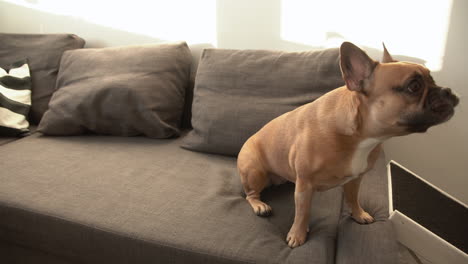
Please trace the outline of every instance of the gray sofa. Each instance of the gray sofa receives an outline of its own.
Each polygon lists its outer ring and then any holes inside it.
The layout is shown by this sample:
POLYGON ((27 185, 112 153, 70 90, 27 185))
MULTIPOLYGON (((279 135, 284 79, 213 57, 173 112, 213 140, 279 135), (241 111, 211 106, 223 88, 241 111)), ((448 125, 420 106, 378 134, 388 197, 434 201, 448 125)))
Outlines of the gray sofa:
MULTIPOLYGON (((365 176, 360 197, 364 208, 374 215, 376 222, 369 225, 359 225, 350 218, 350 213, 344 202, 341 187, 317 194, 314 198, 308 241, 302 246, 291 250, 284 241, 294 217, 293 184, 271 187, 265 191, 264 198, 274 209, 272 217, 262 218, 254 215, 244 198, 236 168, 236 157, 223 152, 227 148, 230 154, 251 131, 240 137, 233 138, 230 146, 220 146, 218 150, 196 151, 196 144, 205 144, 200 148, 224 143, 225 137, 219 142, 209 140, 202 143, 188 126, 190 111, 201 105, 191 107, 193 82, 198 82, 196 70, 201 51, 205 46, 191 46, 193 61, 184 109, 185 125, 181 125, 179 136, 155 139, 142 136, 123 137, 88 133, 70 136, 48 136, 32 128, 31 135, 21 138, 0 138, 0 241, 0 259, 2 263, 397 263, 397 245, 388 216, 388 193, 384 154, 381 155, 374 169, 365 176)), ((192 123, 195 129, 204 122, 196 121, 205 110, 193 112, 192 123)), ((196 83, 194 105, 205 101, 196 93, 205 89, 196 83)), ((234 119, 223 125, 237 126, 234 119)), ((205 73, 204 79, 212 75, 205 73)))

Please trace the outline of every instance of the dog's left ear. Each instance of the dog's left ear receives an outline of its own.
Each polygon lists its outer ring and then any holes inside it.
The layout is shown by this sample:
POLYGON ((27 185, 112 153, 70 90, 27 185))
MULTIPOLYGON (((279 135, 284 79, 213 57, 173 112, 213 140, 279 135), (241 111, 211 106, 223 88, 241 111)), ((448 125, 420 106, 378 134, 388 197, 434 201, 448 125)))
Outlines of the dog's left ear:
POLYGON ((347 87, 351 90, 360 92, 364 92, 364 80, 368 79, 371 75, 374 69, 378 63, 370 58, 365 52, 353 44, 349 42, 344 42, 340 48, 340 66, 343 78, 345 82, 347 87))
POLYGON ((384 49, 383 53, 382 62, 385 63, 396 62, 398 61, 394 60, 388 51, 384 43, 382 43, 384 49))

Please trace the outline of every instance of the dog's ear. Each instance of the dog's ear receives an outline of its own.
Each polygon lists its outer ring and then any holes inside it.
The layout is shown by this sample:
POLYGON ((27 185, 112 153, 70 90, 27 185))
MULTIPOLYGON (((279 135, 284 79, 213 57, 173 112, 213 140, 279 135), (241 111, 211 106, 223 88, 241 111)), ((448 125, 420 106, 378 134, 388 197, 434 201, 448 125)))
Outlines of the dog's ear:
POLYGON ((382 62, 383 63, 398 62, 395 60, 394 60, 386 48, 385 44, 383 43, 382 44, 384 49, 383 53, 382 62))
POLYGON ((340 48, 340 66, 343 78, 345 82, 347 87, 351 90, 360 92, 364 92, 364 80, 370 77, 374 69, 378 63, 370 58, 366 53, 359 48, 353 44, 349 42, 344 42, 340 48))

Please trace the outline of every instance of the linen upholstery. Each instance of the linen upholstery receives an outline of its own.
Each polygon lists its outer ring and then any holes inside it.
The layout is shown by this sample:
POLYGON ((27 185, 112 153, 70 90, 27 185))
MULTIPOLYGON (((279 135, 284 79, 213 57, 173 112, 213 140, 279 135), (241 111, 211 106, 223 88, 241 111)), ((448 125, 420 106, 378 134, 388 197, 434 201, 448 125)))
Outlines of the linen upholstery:
POLYGON ((291 52, 256 50, 239 50, 205 49, 202 54, 197 72, 192 109, 192 123, 193 129, 184 142, 182 146, 187 149, 212 153, 236 156, 245 141, 269 121, 282 114, 314 100, 328 91, 343 85, 339 64, 339 50, 335 48, 325 50, 302 52, 291 52))
POLYGON ((0 237, 11 243, 39 249, 62 258, 66 258, 85 263, 263 263, 333 263, 337 227, 341 208, 342 193, 340 189, 319 193, 314 197, 309 239, 303 246, 291 250, 284 240, 294 218, 293 184, 288 184, 266 190, 263 198, 273 206, 274 215, 268 218, 262 218, 255 215, 243 196, 235 158, 187 151, 179 147, 181 139, 162 140, 139 137, 120 138, 99 136, 45 137, 37 133, 29 137, 6 144, 0 148, 0 155, 10 154, 9 161, 0 160, 0 237))
POLYGON ((0 33, 0 67, 4 68, 17 61, 27 58, 31 72, 32 90, 32 104, 29 116, 29 121, 33 124, 37 125, 40 121, 44 113, 48 108, 48 104, 55 89, 55 85, 61 57, 64 51, 81 48, 85 45, 85 41, 81 38, 73 34, 20 34, 0 33))
POLYGON ((52 264, 72 264, 73 262, 69 260, 57 257, 53 255, 43 251, 26 247, 20 246, 15 244, 7 243, 3 241, 0 241, 0 253, 1 259, 3 263, 31 264, 43 263, 52 264))
POLYGON ((192 111, 193 94, 194 90, 196 76, 199 63, 201 55, 204 49, 213 48, 215 47, 210 44, 193 44, 189 46, 192 56, 192 60, 190 78, 188 89, 186 91, 185 100, 184 111, 182 119, 182 127, 186 129, 191 129, 192 127, 191 123, 192 111))
POLYGON ((185 92, 189 84, 191 57, 190 50, 185 42, 174 43, 77 50, 65 52, 63 56, 57 82, 57 89, 50 102, 49 108, 39 126, 37 130, 48 135, 78 135, 90 132, 107 135, 126 136, 134 136, 143 135, 154 138, 167 138, 179 135, 184 104, 185 92))

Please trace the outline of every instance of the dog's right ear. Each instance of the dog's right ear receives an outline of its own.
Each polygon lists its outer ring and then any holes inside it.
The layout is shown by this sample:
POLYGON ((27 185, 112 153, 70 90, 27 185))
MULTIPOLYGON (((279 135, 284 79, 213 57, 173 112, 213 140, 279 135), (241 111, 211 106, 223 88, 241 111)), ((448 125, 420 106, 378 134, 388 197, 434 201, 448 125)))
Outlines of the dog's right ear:
POLYGON ((378 63, 370 58, 365 52, 353 44, 349 42, 344 42, 340 48, 340 66, 343 78, 348 88, 353 91, 364 92, 364 80, 370 77, 374 69, 378 63))
POLYGON ((394 60, 388 51, 384 43, 382 43, 384 51, 383 52, 382 62, 385 63, 396 62, 398 61, 394 60))

